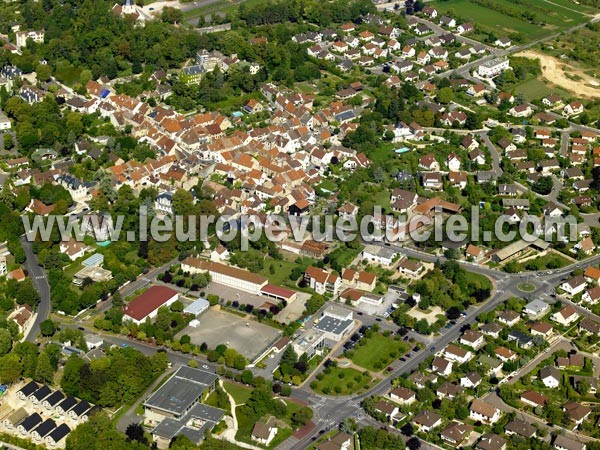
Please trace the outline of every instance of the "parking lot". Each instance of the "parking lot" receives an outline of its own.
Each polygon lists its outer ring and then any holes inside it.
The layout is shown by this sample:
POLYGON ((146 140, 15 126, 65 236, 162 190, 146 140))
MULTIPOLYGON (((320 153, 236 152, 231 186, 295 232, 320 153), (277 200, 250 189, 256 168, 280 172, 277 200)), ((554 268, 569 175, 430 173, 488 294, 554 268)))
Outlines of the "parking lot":
POLYGON ((220 344, 224 344, 234 349, 251 361, 261 354, 266 348, 274 343, 281 334, 281 331, 260 323, 240 317, 231 313, 210 309, 199 317, 200 324, 197 328, 187 327, 179 333, 178 337, 185 334, 189 335, 193 343, 199 345, 205 342, 209 348, 214 348, 220 344))
POLYGON ((266 302, 277 303, 277 301, 263 296, 255 295, 217 283, 211 282, 207 287, 202 290, 209 294, 219 295, 218 296, 225 301, 238 302, 241 304, 250 304, 254 307, 257 308, 266 302))

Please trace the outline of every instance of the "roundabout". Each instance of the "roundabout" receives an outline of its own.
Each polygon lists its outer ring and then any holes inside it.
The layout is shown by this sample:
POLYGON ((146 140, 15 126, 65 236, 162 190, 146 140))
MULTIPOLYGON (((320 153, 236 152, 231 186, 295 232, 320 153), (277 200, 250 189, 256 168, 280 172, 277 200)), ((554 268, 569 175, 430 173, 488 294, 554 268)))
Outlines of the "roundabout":
POLYGON ((536 286, 534 284, 527 282, 522 282, 517 284, 517 289, 523 292, 530 293, 535 291, 536 290, 536 286))

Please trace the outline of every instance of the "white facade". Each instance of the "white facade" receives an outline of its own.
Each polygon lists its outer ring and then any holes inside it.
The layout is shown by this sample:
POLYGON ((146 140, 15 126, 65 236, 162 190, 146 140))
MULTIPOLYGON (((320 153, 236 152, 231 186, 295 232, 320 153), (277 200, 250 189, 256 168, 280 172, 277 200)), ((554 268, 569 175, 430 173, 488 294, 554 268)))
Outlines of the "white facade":
POLYGON ((505 70, 510 69, 510 64, 508 59, 495 59, 482 64, 478 68, 478 72, 479 76, 486 78, 492 78, 501 74, 505 70))
POLYGON ((32 39, 35 43, 43 43, 44 41, 45 34, 44 30, 34 31, 36 30, 32 31, 16 32, 16 45, 18 48, 25 47, 28 39, 32 39))
POLYGON ((267 283, 267 279, 261 275, 255 274, 245 270, 211 261, 203 260, 196 258, 188 258, 183 261, 181 266, 183 271, 194 274, 204 272, 208 272, 211 277, 211 281, 217 283, 257 295, 259 295, 261 290, 267 283))

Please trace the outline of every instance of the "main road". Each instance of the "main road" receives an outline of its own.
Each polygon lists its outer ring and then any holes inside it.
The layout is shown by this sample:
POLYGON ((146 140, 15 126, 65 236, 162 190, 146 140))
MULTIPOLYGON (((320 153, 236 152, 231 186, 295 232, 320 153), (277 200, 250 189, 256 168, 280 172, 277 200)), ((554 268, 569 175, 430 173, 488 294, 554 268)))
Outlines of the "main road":
MULTIPOLYGON (((594 265, 600 261, 600 255, 596 255, 581 262, 574 263, 559 269, 542 273, 527 272, 516 274, 506 274, 496 270, 466 262, 458 262, 466 270, 487 276, 495 282, 495 288, 490 298, 481 304, 470 308, 466 312, 466 317, 462 319, 435 339, 429 347, 423 349, 399 366, 386 378, 362 394, 346 397, 330 397, 314 393, 308 387, 293 391, 292 397, 307 403, 313 407, 317 421, 317 427, 308 435, 294 443, 290 448, 300 450, 308 447, 314 438, 322 431, 337 425, 345 418, 354 417, 361 412, 361 403, 365 398, 376 395, 382 395, 389 391, 392 385, 392 381, 403 374, 414 370, 431 355, 458 338, 464 326, 474 324, 480 314, 490 312, 507 299, 513 296, 524 295, 517 287, 520 282, 526 281, 535 285, 536 289, 528 295, 532 298, 542 295, 559 283, 574 270, 594 265)), ((445 257, 440 257, 401 246, 390 246, 395 250, 407 256, 427 262, 445 261, 445 257)), ((590 312, 575 304, 579 312, 591 316, 595 316, 590 312)))

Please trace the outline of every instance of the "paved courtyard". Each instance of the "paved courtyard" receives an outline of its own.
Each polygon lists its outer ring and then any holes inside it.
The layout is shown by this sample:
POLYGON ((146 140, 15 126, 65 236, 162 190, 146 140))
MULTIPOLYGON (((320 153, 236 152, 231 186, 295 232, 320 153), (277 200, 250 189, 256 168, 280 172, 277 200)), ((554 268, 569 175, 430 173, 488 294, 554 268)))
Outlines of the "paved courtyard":
POLYGON ((204 291, 208 294, 213 294, 217 295, 222 299, 226 301, 237 301, 241 304, 251 304, 255 308, 259 307, 266 302, 277 303, 277 301, 263 296, 253 294, 226 286, 222 284, 212 282, 205 288, 201 290, 204 291))
POLYGON ((189 335, 193 343, 199 345, 205 342, 209 348, 214 348, 220 344, 224 344, 238 352, 252 361, 271 345, 279 338, 281 331, 271 327, 236 315, 211 308, 199 317, 200 324, 197 328, 187 327, 179 333, 178 337, 185 334, 189 335))

